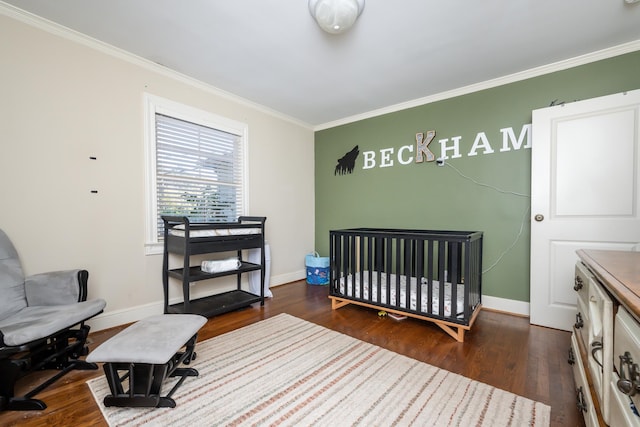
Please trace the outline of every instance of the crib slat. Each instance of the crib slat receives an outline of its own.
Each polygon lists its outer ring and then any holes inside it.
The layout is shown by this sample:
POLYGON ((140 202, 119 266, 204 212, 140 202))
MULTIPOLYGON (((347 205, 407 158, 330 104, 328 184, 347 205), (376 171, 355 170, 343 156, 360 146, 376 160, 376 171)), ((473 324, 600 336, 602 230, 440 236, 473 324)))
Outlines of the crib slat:
MULTIPOLYGON (((451 302, 450 317, 455 319, 459 313, 457 307, 457 291, 459 280, 458 281, 459 271, 458 267, 453 269, 454 270, 449 270, 449 280, 451 288, 451 302)), ((453 242, 449 244, 449 257, 450 265, 455 266, 459 266, 459 250, 460 246, 458 242, 453 242)), ((446 282, 443 286, 446 287, 446 282)))
MULTIPOLYGON (((466 284, 464 288, 464 299, 465 303, 464 308, 464 317, 468 319, 471 314, 472 307, 474 307, 476 303, 475 299, 470 292, 470 286, 466 284)), ((471 264, 472 254, 469 253, 469 244, 465 242, 463 247, 464 253, 463 260, 464 258, 464 272, 467 278, 467 281, 471 280, 470 274, 471 270, 471 264)), ((463 279, 464 282, 464 276, 463 279)))
POLYGON ((394 266, 392 270, 396 273, 395 278, 395 297, 393 301, 390 300, 390 294, 388 294, 388 299, 393 306, 399 307, 401 306, 400 283, 400 277, 402 273, 400 261, 401 259, 401 239, 395 238, 388 239, 392 242, 395 248, 395 256, 392 261, 391 259, 389 264, 394 266))
MULTIPOLYGON (((371 284, 373 280, 373 274, 374 266, 372 265, 372 261, 375 256, 373 250, 374 245, 373 244, 373 240, 374 240, 371 236, 367 236, 368 244, 368 255, 367 253, 368 258, 367 263, 368 261, 368 285, 369 283, 368 290, 370 296, 371 294, 371 284)), ((361 285, 361 292, 363 292, 363 288, 361 285)))
MULTIPOLYGON (((411 265, 413 254, 411 250, 411 240, 407 239, 404 239, 404 269, 403 273, 406 279, 405 292, 405 308, 411 309, 411 285, 412 277, 416 277, 412 273, 411 269, 411 265)), ((400 282, 400 275, 399 273, 397 278, 398 284, 398 289, 400 282)), ((416 310, 419 311, 420 309, 419 304, 416 304, 416 310)))
POLYGON ((331 232, 330 235, 330 286, 330 292, 333 294, 340 294, 339 283, 341 276, 339 247, 337 242, 340 237, 338 233, 331 232))
POLYGON ((428 240, 429 243, 428 248, 427 278, 428 288, 428 305, 427 309, 429 314, 433 314, 433 308, 431 302, 433 299, 433 276, 434 254, 434 240, 428 240))
POLYGON ((438 299, 439 303, 438 308, 438 316, 444 316, 444 291, 445 287, 444 285, 446 280, 445 275, 446 245, 442 240, 438 240, 438 280, 439 284, 438 291, 438 299))
MULTIPOLYGON (((385 276, 386 289, 387 293, 385 302, 387 305, 391 305, 390 298, 391 274, 393 258, 393 238, 389 236, 384 237, 385 247, 385 270, 384 268, 385 276)), ((381 289, 381 285, 379 282, 378 287, 378 302, 382 302, 381 289)))
MULTIPOLYGON (((360 236, 356 236, 356 241, 358 253, 358 263, 357 274, 359 278, 359 290, 361 297, 363 294, 364 269, 365 253, 365 240, 364 242, 365 237, 360 236)), ((354 273, 354 279, 357 277, 354 273)), ((354 287, 355 289, 355 282, 354 287)))
POLYGON ((348 237, 349 256, 348 259, 349 264, 348 265, 348 271, 351 275, 351 277, 355 280, 356 275, 357 271, 357 267, 356 262, 357 262, 356 253, 356 244, 357 236, 353 235, 348 237))
POLYGON ((416 281, 416 310, 420 312, 425 312, 422 308, 422 280, 424 276, 424 243, 425 241, 421 239, 415 242, 416 246, 415 258, 416 260, 416 269, 415 273, 416 281))

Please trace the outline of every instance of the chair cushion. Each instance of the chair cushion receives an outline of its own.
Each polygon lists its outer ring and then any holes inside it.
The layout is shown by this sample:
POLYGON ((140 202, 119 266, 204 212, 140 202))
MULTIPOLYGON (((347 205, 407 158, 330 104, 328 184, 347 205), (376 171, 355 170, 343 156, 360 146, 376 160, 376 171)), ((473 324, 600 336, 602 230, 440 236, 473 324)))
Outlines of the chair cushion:
POLYGON ((102 312, 106 304, 102 298, 88 301, 56 306, 39 306, 25 307, 16 313, 0 321, 0 330, 3 335, 4 346, 19 346, 40 339, 48 337, 53 334, 76 325, 102 312))
POLYGON ((43 273, 25 277, 25 292, 28 306, 40 306, 61 305, 74 303, 80 301, 80 285, 78 279, 78 275, 81 270, 67 270, 43 273))
POLYGON ((27 306, 24 284, 24 276, 17 252, 7 235, 0 229, 0 296, 0 320, 8 318, 23 309, 27 306))

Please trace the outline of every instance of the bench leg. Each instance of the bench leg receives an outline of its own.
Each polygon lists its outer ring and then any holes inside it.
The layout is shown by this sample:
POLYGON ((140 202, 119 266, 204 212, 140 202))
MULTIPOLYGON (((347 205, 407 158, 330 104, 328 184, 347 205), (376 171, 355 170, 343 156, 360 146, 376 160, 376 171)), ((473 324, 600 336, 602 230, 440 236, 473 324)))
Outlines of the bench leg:
POLYGON ((166 364, 122 363, 105 363, 103 367, 111 393, 103 399, 105 406, 128 407, 168 407, 172 408, 176 406, 172 396, 188 376, 199 376, 198 371, 193 368, 177 368, 182 363, 187 364, 196 357, 194 351, 197 333, 187 342, 185 351, 176 353, 166 364), (167 377, 181 377, 167 395, 161 396, 162 384, 167 377), (128 389, 125 390, 124 381, 128 381, 128 389), (125 372, 121 376, 120 372, 125 372))

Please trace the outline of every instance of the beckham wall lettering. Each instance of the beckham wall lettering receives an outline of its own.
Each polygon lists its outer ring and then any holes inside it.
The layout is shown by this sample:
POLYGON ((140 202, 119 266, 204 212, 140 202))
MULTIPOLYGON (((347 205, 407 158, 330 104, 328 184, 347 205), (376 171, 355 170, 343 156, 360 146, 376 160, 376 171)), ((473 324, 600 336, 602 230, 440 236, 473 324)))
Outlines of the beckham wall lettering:
MULTIPOLYGON (((426 132, 416 134, 416 145, 404 145, 397 149, 393 147, 385 148, 375 151, 363 151, 363 169, 393 167, 397 163, 404 166, 414 163, 433 162, 437 159, 448 160, 462 157, 461 150, 462 136, 457 136, 438 140, 440 155, 436 157, 429 145, 435 140, 436 133, 434 129, 426 132)), ((477 133, 473 143, 466 156, 470 157, 495 153, 494 147, 500 147, 498 152, 505 152, 513 150, 531 149, 531 124, 524 124, 517 137, 512 127, 500 129, 502 140, 498 145, 495 141, 490 141, 485 132, 477 133)))

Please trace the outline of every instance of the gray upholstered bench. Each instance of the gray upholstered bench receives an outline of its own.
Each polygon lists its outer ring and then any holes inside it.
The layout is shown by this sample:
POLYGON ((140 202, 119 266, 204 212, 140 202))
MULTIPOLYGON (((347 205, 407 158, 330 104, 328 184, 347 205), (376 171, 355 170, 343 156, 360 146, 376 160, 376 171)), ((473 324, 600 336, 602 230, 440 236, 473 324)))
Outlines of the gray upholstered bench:
POLYGON ((196 357, 194 350, 198 331, 207 321, 206 317, 190 314, 164 314, 150 317, 137 322, 106 341, 88 355, 86 360, 92 362, 104 362, 104 371, 111 393, 104 398, 104 406, 135 407, 175 407, 175 402, 171 397, 188 376, 198 376, 198 370, 191 368, 177 368, 182 363, 187 364, 196 357), (165 378, 178 376, 179 380, 167 395, 161 397, 161 387, 165 378), (128 381, 128 390, 124 389, 128 381), (120 371, 124 371, 121 377, 120 371))

